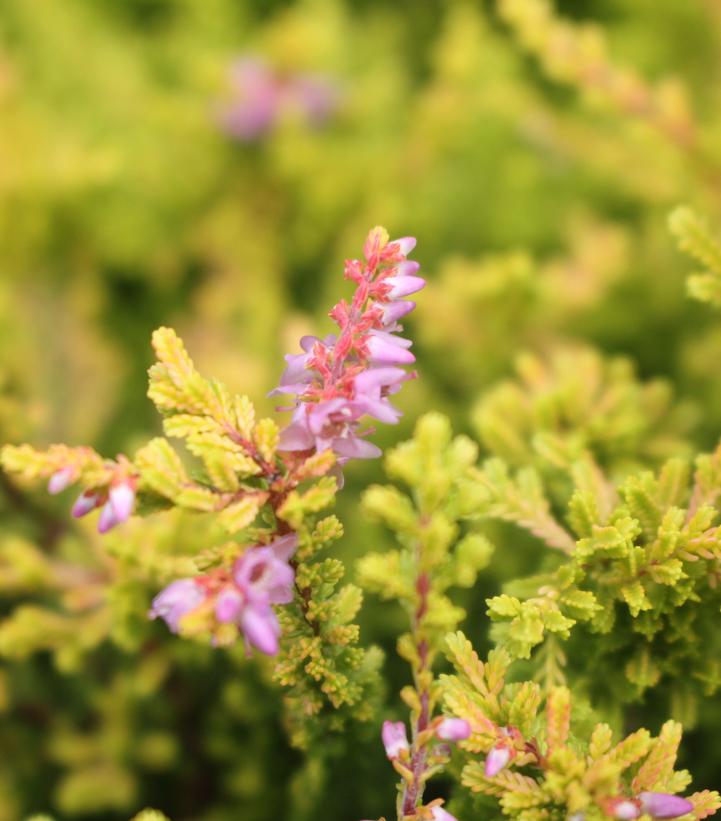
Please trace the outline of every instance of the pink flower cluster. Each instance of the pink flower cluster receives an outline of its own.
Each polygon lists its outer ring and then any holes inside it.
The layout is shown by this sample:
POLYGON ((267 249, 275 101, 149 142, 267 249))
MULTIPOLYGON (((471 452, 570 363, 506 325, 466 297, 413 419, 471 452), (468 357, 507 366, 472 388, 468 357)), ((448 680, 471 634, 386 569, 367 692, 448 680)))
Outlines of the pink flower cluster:
MULTIPOLYGON (((127 473, 124 463, 120 463, 117 471, 108 488, 102 488, 84 491, 78 498, 72 508, 72 515, 77 518, 84 516, 97 508, 101 508, 98 526, 99 533, 105 533, 117 525, 126 521, 132 515, 136 498, 136 478, 127 473)), ((78 471, 73 465, 58 470, 49 478, 48 491, 55 496, 78 479, 78 471)))
POLYGON ((281 433, 279 448, 284 451, 310 452, 331 449, 337 454, 339 465, 351 458, 372 458, 380 455, 380 449, 363 438, 369 431, 360 431, 361 418, 368 416, 385 423, 397 423, 401 413, 388 398, 400 389, 402 383, 415 375, 402 368, 416 360, 410 349, 412 342, 396 334, 403 329, 397 321, 414 309, 415 303, 404 298, 424 288, 425 280, 418 276, 419 264, 406 258, 417 242, 411 236, 391 241, 383 228, 375 228, 369 234, 364 246, 364 261, 348 260, 345 266, 345 276, 357 285, 351 303, 342 300, 329 312, 340 332, 322 339, 306 335, 301 341, 302 353, 286 356, 287 367, 274 394, 293 394, 297 397, 291 422, 281 433))
POLYGON ((316 126, 325 122, 337 107, 339 100, 339 90, 324 77, 306 74, 282 74, 276 71, 263 60, 255 57, 244 57, 234 62, 230 70, 231 100, 221 106, 218 114, 220 126, 231 137, 248 142, 257 140, 273 130, 285 113, 297 113, 309 125, 316 126))
POLYGON ((212 629, 218 625, 233 624, 242 632, 248 644, 268 655, 275 655, 279 649, 280 626, 272 605, 289 603, 293 599, 294 570, 288 562, 297 547, 297 534, 289 533, 264 546, 254 546, 246 550, 235 562, 230 572, 222 569, 204 576, 180 579, 170 584, 154 598, 150 614, 151 618, 162 618, 173 632, 181 632, 185 618, 193 613, 212 629))

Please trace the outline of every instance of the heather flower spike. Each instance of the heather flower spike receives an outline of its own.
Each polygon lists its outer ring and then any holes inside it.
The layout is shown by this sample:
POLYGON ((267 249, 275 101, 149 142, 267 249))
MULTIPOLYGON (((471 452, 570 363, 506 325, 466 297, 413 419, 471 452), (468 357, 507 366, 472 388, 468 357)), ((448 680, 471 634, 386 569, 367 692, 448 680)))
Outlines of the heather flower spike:
POLYGON ((364 245, 364 260, 346 261, 345 276, 357 285, 350 304, 342 300, 329 312, 340 332, 325 338, 304 337, 300 342, 303 353, 286 356, 287 365, 278 387, 271 393, 286 393, 296 396, 291 423, 281 433, 279 449, 290 452, 334 450, 340 465, 352 458, 373 458, 380 455, 380 450, 364 439, 368 431, 361 431, 361 418, 368 417, 387 424, 397 423, 400 413, 389 399, 412 374, 400 366, 413 364, 415 358, 409 349, 413 343, 397 334, 403 329, 396 322, 412 310, 416 304, 401 298, 422 289, 426 282, 415 274, 420 266, 405 258, 415 245, 415 239, 407 237, 391 242, 384 228, 374 228, 369 234, 364 245))

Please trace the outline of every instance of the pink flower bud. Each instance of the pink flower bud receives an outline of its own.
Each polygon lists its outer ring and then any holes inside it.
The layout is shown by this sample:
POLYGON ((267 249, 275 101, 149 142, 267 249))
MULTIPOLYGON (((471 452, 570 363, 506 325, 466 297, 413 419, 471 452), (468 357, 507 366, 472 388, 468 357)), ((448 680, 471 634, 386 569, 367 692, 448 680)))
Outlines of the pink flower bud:
POLYGON ((48 484, 48 492, 53 495, 58 494, 76 480, 76 470, 72 467, 65 467, 55 472, 50 478, 48 484))
POLYGON ((108 501, 102 508, 98 522, 97 528, 99 533, 103 534, 107 532, 117 525, 120 521, 117 516, 111 503, 108 501))
POLYGON ((71 511, 73 516, 77 518, 85 516, 87 514, 98 506, 100 499, 99 494, 89 491, 84 491, 77 499, 71 511))
POLYGON ((388 303, 383 310, 382 321, 384 325, 391 325, 415 309, 416 303, 410 300, 396 300, 388 303))
POLYGON ((109 504, 111 505, 113 513, 117 523, 126 521, 132 513, 135 502, 135 491, 129 481, 124 481, 111 486, 109 493, 109 504))
POLYGON ((688 800, 680 796, 655 792, 642 792, 638 796, 643 811, 657 819, 666 819, 675 818, 689 813, 693 811, 693 804, 688 800))
POLYGON ((458 741, 466 739, 471 735, 471 728, 466 720, 458 718, 444 718, 437 727, 436 734, 438 738, 449 741, 458 741))
POLYGON ((487 777, 494 777, 507 766, 511 758, 511 751, 506 745, 496 745, 488 754, 485 759, 484 772, 487 777))
POLYGON ((394 244, 398 245, 401 252, 405 257, 415 248, 417 241, 415 237, 407 236, 393 240, 388 244, 394 244))
POLYGON ((423 278, 414 276, 397 276, 388 278, 386 281, 389 286, 387 297, 392 300, 407 296, 421 290, 425 287, 426 282, 423 278))
POLYGON ((458 821, 458 819, 440 806, 434 806, 431 811, 432 817, 434 821, 458 821))
POLYGON ((403 722, 392 722, 387 720, 383 722, 382 733, 382 739, 386 754, 389 759, 393 759, 398 758, 401 753, 409 749, 409 745, 406 732, 406 728, 403 722))
POLYGON ((409 364, 415 362, 415 357, 407 348, 406 341, 381 332, 377 332, 369 336, 367 343, 368 350, 370 355, 371 361, 378 363, 391 365, 398 364, 409 364))

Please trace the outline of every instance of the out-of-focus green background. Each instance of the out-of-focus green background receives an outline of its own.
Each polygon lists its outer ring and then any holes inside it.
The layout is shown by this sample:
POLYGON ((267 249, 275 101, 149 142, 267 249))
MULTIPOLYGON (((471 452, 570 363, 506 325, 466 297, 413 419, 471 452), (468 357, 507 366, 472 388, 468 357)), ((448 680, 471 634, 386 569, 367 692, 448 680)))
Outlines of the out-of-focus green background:
MULTIPOLYGON (((672 206, 687 201, 721 223, 721 11, 715 0, 566 0, 555 10, 576 25, 599 24, 608 44, 590 73, 573 76, 574 49, 562 39, 544 44, 548 65, 534 57, 534 1, 526 4, 526 31, 494 2, 477 0, 3 0, 0 4, 0 440, 91 444, 109 455, 131 450, 160 427, 145 390, 150 331, 163 323, 178 328, 199 368, 271 411, 267 397, 299 335, 331 329, 325 312, 348 288, 341 275, 343 258, 358 255, 368 227, 383 223, 394 236, 412 234, 429 284, 410 323, 421 376, 400 397, 405 421, 375 437, 383 446, 401 440, 421 412, 433 408, 449 412, 457 429, 473 432, 470 412, 485 388, 512 374, 518 353, 529 349, 544 355, 573 340, 634 359, 641 379, 668 378, 679 400, 676 429, 700 448, 712 446, 721 430, 721 326, 709 310, 684 298, 685 263, 674 250, 665 222, 672 206), (241 54, 259 55, 279 73, 323 75, 338 88, 338 109, 320 126, 287 111, 272 131, 252 141, 233 140, 218 127, 217 106, 231 95, 228 66, 241 54), (605 59, 622 73, 620 83, 604 90, 605 59)), ((64 819, 123 819, 147 804, 180 819, 357 819, 392 812, 395 781, 378 742, 378 723, 328 742, 329 764, 305 759, 288 747, 280 721, 280 702, 264 665, 174 639, 144 618, 153 587, 134 567, 154 539, 202 544, 202 534, 186 523, 151 522, 99 541, 88 528, 67 525, 67 498, 53 499, 2 480, 0 494, 0 821, 43 811, 64 819), (38 618, 44 618, 44 640, 27 640, 38 618)), ((387 538, 362 521, 356 507, 360 488, 382 476, 380 463, 350 466, 339 510, 348 531, 339 549, 352 575, 354 559, 387 538)), ((483 602, 503 581, 533 569, 537 558, 524 542, 498 553, 481 586, 467 597, 469 634, 483 647, 487 637, 483 602)), ((403 618, 393 607, 368 599, 363 614, 363 642, 378 642, 388 651, 389 711, 406 671, 392 651, 403 618)), ((708 703, 684 761, 709 788, 720 769, 721 710, 708 703)), ((649 704, 636 709, 654 731, 665 716, 649 704)), ((583 47, 595 54, 595 32, 583 47)))

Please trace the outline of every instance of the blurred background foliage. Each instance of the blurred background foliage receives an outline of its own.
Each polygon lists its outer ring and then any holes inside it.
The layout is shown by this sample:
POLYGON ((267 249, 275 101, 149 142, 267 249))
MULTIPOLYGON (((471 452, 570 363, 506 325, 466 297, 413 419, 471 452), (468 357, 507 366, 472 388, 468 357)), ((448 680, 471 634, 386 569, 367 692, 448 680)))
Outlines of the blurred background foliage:
MULTIPOLYGON (((566 0, 553 7, 537 0, 201 0, 4 0, 0 6, 0 440, 91 444, 109 455, 132 448, 160 428, 145 391, 152 328, 170 323, 182 334, 201 372, 214 375, 268 411, 283 358, 303 332, 329 330, 326 311, 347 288, 339 273, 373 224, 420 238, 416 255, 430 281, 411 324, 421 376, 401 397, 405 422, 376 436, 386 446, 406 435, 418 414, 435 407, 511 462, 526 459, 523 440, 503 441, 504 400, 532 372, 530 391, 601 398, 567 411, 613 472, 715 444, 721 429, 721 383, 716 377, 721 327, 710 310, 684 298, 686 267, 666 229, 667 213, 687 201, 721 225, 721 7, 713 0, 566 0), (239 55, 261 56, 281 74, 322 74, 338 87, 339 105, 330 118, 314 128, 291 112, 257 140, 235 141, 218 127, 217 106, 232 94, 228 68, 239 55)), ((191 521, 170 517, 128 526, 101 543, 89 526, 66 521, 66 502, 34 493, 0 476, 0 821, 45 811, 63 819, 124 819, 149 804, 177 819, 353 819, 389 811, 394 780, 378 742, 378 726, 356 727, 309 760, 289 748, 282 728, 280 702, 263 663, 246 661, 242 649, 218 652, 172 638, 144 618, 152 592, 152 546, 193 553, 203 544, 203 531, 191 521)), ((508 580, 538 567, 538 546, 514 533, 466 601, 468 634, 481 649, 488 640, 484 600, 508 580)), ((352 465, 339 506, 347 534, 337 549, 348 565, 389 538, 358 513, 359 490, 382 475, 380 463, 352 465)), ((721 707, 707 703, 702 728, 688 735, 684 758, 701 790, 721 769, 721 707)), ((363 610, 364 642, 384 645, 391 715, 405 667, 392 654, 403 616, 375 600, 363 610)), ((666 717, 650 699, 634 706, 632 721, 656 730, 666 717)))

